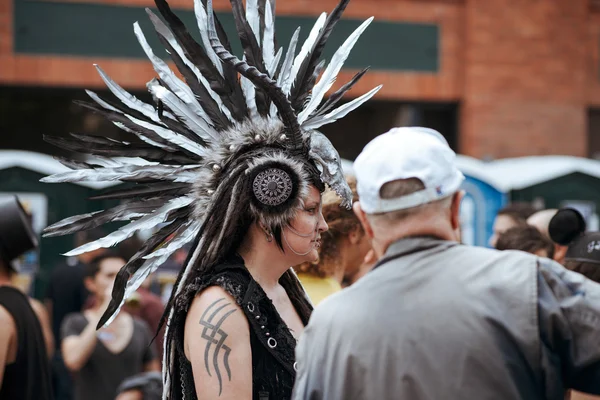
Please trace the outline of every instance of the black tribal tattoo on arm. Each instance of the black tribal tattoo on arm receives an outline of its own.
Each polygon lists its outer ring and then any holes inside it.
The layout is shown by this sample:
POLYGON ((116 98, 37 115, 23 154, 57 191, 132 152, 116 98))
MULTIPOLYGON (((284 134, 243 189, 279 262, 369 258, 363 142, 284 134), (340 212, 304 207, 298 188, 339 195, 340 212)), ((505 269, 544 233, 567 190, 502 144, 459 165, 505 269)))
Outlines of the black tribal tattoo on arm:
POLYGON ((222 392, 222 380, 221 371, 219 367, 219 359, 221 354, 223 359, 223 365, 227 374, 228 380, 231 381, 231 372, 229 364, 229 357, 231 350, 224 342, 229 335, 220 327, 228 317, 237 310, 231 303, 227 303, 225 298, 221 298, 209 305, 202 315, 199 323, 204 327, 202 333, 202 338, 207 340, 204 356, 205 367, 208 375, 212 377, 210 365, 211 361, 211 348, 212 350, 212 364, 214 371, 219 383, 219 397, 222 392))

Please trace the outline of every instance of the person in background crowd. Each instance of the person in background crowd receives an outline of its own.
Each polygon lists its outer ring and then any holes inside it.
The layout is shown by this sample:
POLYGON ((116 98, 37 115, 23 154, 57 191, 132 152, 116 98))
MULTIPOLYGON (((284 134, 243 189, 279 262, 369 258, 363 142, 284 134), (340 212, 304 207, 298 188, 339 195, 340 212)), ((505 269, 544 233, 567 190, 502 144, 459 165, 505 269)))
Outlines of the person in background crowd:
POLYGON ((114 400, 162 400, 162 377, 160 372, 146 372, 126 379, 118 388, 118 397, 114 400))
POLYGON ((550 239, 546 237, 536 228, 532 226, 526 225, 512 228, 499 235, 496 245, 496 249, 501 250, 518 250, 534 254, 538 256, 552 259, 554 255, 554 244, 550 239))
MULTIPOLYGON (((557 210, 549 222, 547 233, 557 244, 566 248, 564 259, 564 264, 566 268, 579 273, 592 281, 600 283, 600 232, 586 232, 586 225, 583 217, 577 210, 567 208, 565 209, 557 210)), ((573 392, 569 400, 599 400, 600 396, 592 396, 578 392, 573 392)))
POLYGON ((96 330, 97 325, 110 300, 114 278, 121 267, 126 263, 117 253, 106 252, 87 266, 85 282, 87 288, 97 299, 94 307, 82 313, 73 313, 66 317, 61 328, 62 338, 61 348, 64 356, 65 365, 74 375, 75 400, 114 400, 118 386, 124 379, 144 371, 158 371, 161 367, 156 355, 155 347, 151 345, 152 334, 144 322, 133 317, 125 311, 121 311, 109 325, 96 330))
POLYGON ((162 354, 165 328, 158 329, 164 310, 164 305, 160 297, 151 292, 149 288, 152 278, 148 277, 144 282, 136 291, 125 303, 124 310, 133 316, 143 320, 149 327, 154 338, 154 342, 160 354, 162 354))
POLYGON ((497 239, 500 234, 513 227, 526 224, 527 218, 535 212, 533 206, 525 202, 515 202, 506 206, 499 211, 498 212, 494 221, 493 228, 493 233, 489 241, 489 245, 495 248, 497 239))
POLYGON ((315 309, 297 347, 298 374, 292 400, 331 399, 423 400, 428 399, 460 400, 465 399, 563 399, 568 388, 600 395, 600 325, 593 321, 600 321, 600 285, 566 269, 552 260, 517 251, 512 252, 457 244, 463 174, 457 168, 455 155, 439 132, 424 128, 397 128, 370 141, 355 162, 359 201, 353 206, 380 260, 373 270, 349 288, 333 295, 315 309))
MULTIPOLYGON (((56 400, 73 400, 73 384, 71 375, 65 366, 60 348, 60 330, 62 322, 68 314, 82 311, 89 294, 84 284, 85 267, 96 257, 101 255, 106 249, 98 249, 66 260, 54 268, 51 273, 44 298, 44 302, 52 323, 52 331, 56 346, 52 362, 53 384, 56 400)), ((96 240, 106 235, 99 228, 77 233, 75 237, 75 243, 77 247, 96 240)))
POLYGON ((0 203, 0 374, 0 399, 37 400, 52 400, 53 396, 49 358, 54 349, 49 319, 41 303, 28 297, 12 284, 14 276, 17 272, 13 266, 12 261, 27 251, 37 247, 37 239, 31 228, 26 214, 18 200, 14 198, 0 203))
MULTIPOLYGON (((536 212, 527 219, 527 223, 532 226, 536 227, 548 240, 551 240, 549 233, 549 226, 551 219, 555 216, 558 211, 557 209, 547 209, 536 212)), ((558 243, 554 242, 554 254, 553 259, 558 262, 564 265, 565 259, 565 255, 567 251, 567 246, 564 246, 558 243)))
MULTIPOLYGON (((364 263, 365 257, 371 248, 367 238, 358 220, 352 211, 340 206, 341 200, 333 190, 327 190, 322 196, 322 212, 329 229, 321 234, 321 245, 318 250, 319 258, 313 262, 307 262, 295 267, 300 281, 306 290, 309 297, 315 306, 331 294, 341 290, 343 282, 354 281, 358 279, 361 267, 364 263)), ((357 201, 358 197, 356 193, 356 182, 354 178, 346 178, 353 195, 353 202, 357 201)))

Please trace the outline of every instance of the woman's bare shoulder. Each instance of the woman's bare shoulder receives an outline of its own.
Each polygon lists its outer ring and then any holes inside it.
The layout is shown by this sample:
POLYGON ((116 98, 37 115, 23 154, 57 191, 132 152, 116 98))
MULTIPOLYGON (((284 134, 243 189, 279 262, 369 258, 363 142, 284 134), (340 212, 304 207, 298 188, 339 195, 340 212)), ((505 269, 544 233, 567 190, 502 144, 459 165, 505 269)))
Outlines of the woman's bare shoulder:
POLYGON ((186 356, 191 363, 197 392, 203 392, 208 399, 216 398, 223 399, 243 399, 251 397, 252 377, 252 355, 250 345, 250 337, 248 321, 242 310, 233 297, 220 287, 209 287, 195 297, 188 312, 185 325, 184 346, 186 356))
POLYGON ((196 339, 192 342, 187 340, 187 332, 192 333, 189 337, 198 337, 196 333, 200 333, 200 337, 208 342, 212 342, 224 335, 224 339, 230 342, 240 340, 249 343, 249 327, 248 322, 241 308, 230 294, 220 287, 216 286, 212 286, 207 288, 197 295, 192 302, 186 318, 185 332, 186 332, 185 349, 188 353, 190 345, 197 346, 204 346, 208 343, 202 343, 196 339))

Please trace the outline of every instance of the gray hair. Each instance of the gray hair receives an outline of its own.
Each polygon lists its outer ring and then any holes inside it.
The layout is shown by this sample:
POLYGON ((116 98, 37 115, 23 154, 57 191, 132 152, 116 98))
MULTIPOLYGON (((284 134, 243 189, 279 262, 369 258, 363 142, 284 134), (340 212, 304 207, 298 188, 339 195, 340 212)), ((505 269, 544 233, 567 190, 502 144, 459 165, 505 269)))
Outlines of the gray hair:
MULTIPOLYGON (((368 218, 376 224, 381 223, 387 224, 392 223, 397 223, 417 215, 436 213, 449 209, 452 203, 453 195, 448 197, 429 203, 406 209, 376 214, 369 214, 368 218)), ((416 178, 410 178, 391 181, 383 185, 380 190, 380 197, 383 199, 392 199, 411 194, 425 189, 425 186, 421 180, 416 178)))

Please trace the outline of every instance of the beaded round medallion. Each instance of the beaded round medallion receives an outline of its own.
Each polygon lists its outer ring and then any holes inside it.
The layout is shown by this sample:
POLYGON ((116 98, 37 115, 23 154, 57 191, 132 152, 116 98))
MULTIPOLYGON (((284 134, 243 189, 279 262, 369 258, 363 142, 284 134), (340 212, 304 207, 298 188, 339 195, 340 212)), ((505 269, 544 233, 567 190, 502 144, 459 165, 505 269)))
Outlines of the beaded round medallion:
POLYGON ((277 168, 270 168, 258 173, 253 182, 253 192, 258 201, 263 204, 271 206, 277 206, 285 202, 290 196, 292 192, 292 180, 289 174, 284 170, 277 168))

